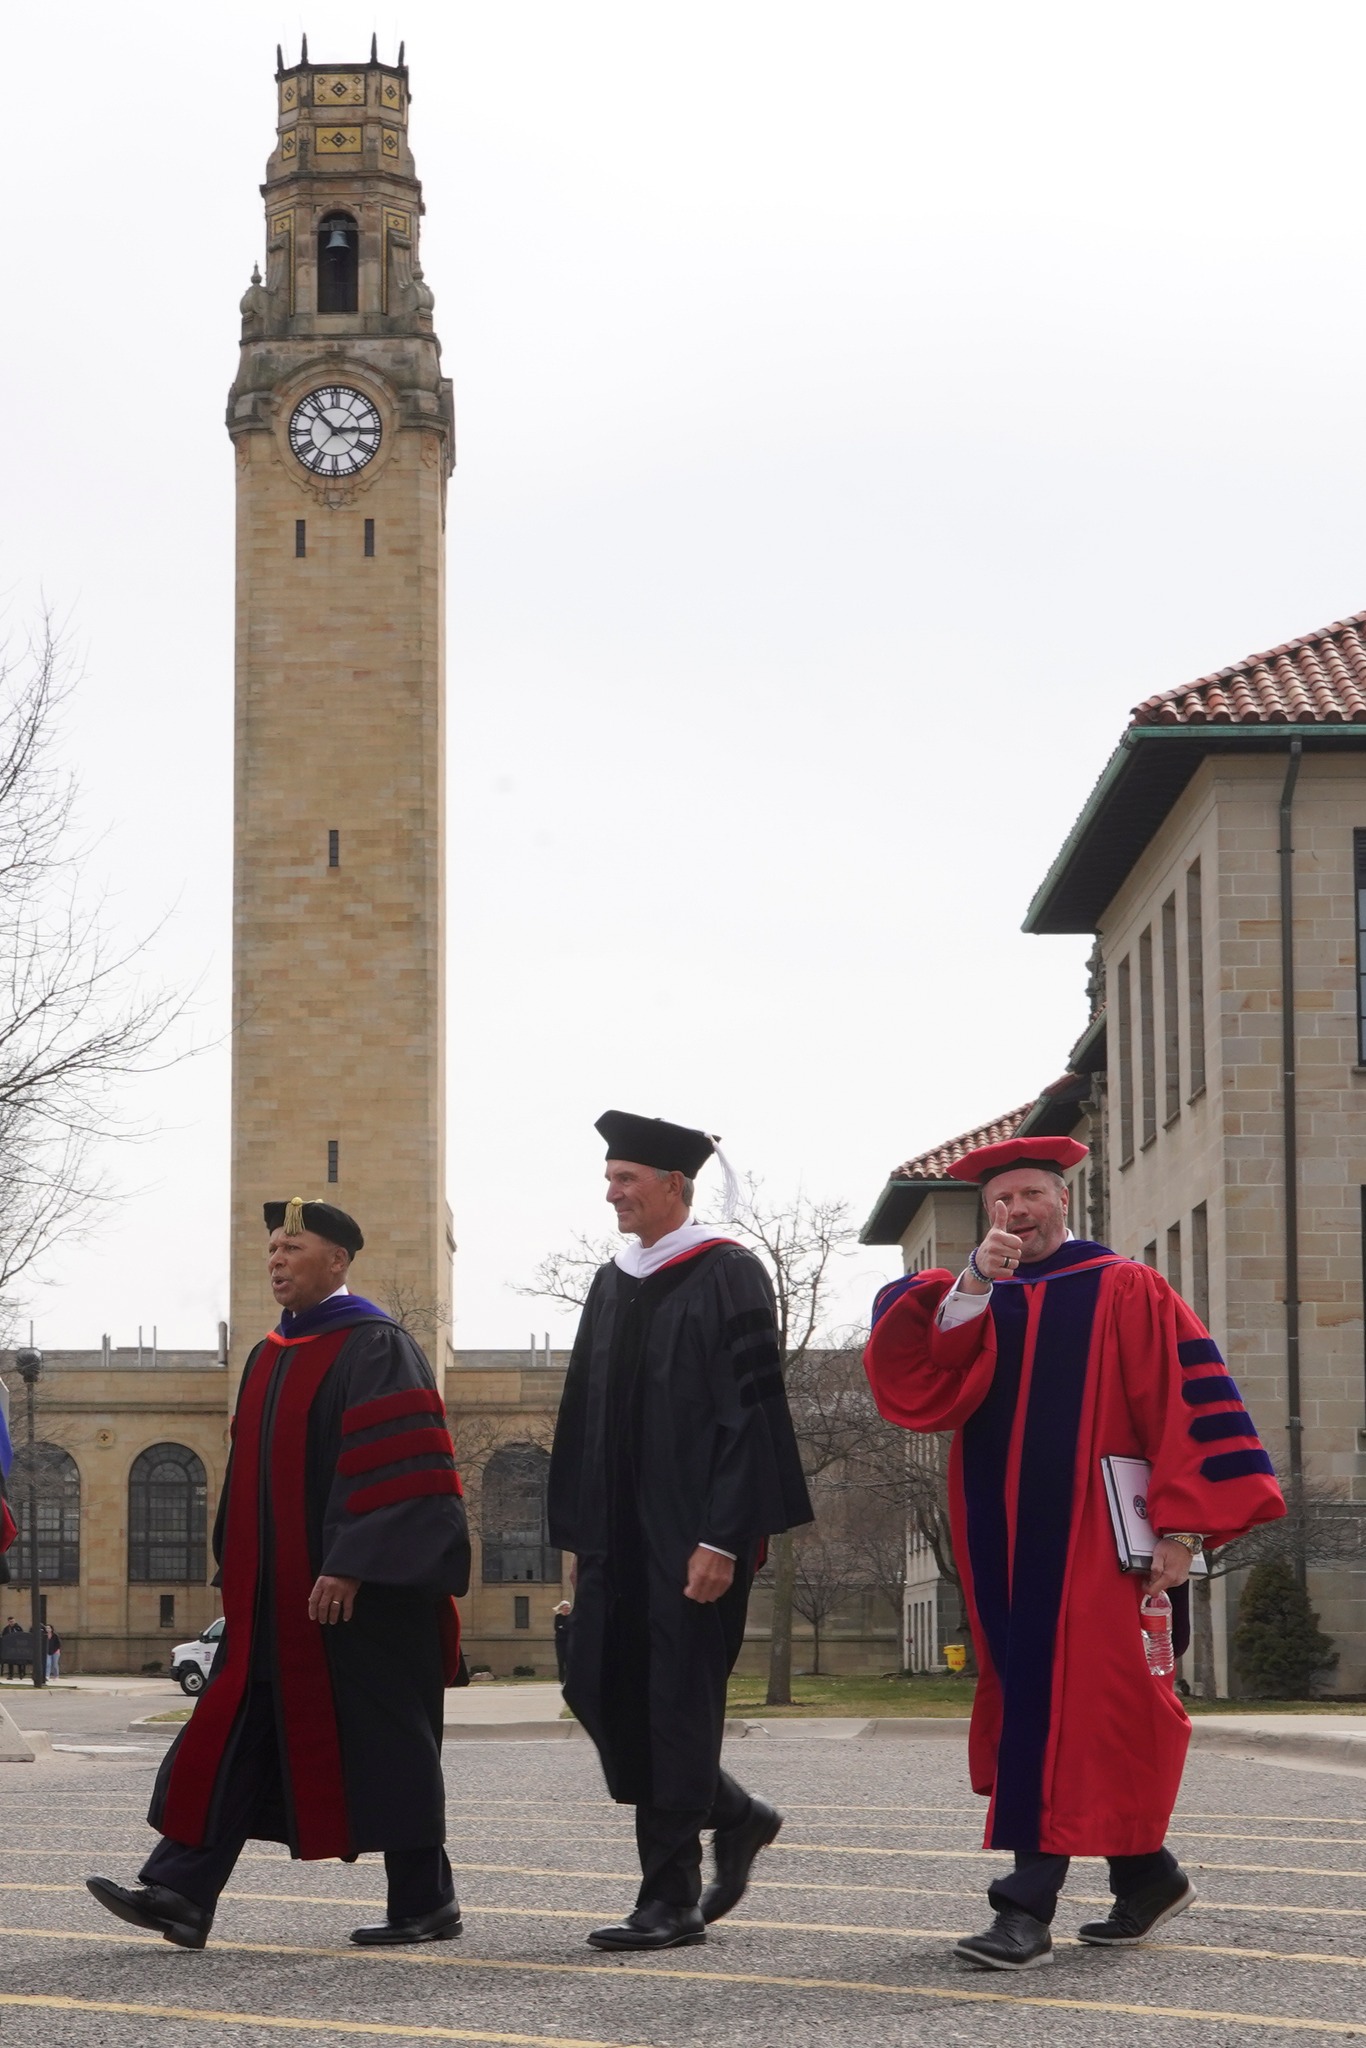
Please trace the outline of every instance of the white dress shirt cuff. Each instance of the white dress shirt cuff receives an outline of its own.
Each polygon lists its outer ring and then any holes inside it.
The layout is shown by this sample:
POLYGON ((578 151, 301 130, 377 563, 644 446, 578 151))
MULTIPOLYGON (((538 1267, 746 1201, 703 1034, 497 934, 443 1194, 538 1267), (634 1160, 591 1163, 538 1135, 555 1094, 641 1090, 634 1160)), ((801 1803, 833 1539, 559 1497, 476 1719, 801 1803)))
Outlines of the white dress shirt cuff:
POLYGON ((979 1295, 965 1292, 962 1284, 967 1275, 966 1270, 942 1301, 936 1316, 937 1327, 946 1330, 963 1325, 984 1313, 990 1304, 991 1292, 979 1295))
POLYGON ((698 1547, 729 1559, 733 1562, 736 1560, 736 1554, 706 1542, 699 1542, 698 1547))

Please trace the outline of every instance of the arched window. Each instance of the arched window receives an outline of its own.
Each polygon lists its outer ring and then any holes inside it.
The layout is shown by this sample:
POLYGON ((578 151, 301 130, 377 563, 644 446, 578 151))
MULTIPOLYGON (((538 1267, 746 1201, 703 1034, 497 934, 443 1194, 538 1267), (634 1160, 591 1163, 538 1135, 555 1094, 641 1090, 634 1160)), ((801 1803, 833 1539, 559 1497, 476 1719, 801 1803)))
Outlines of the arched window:
POLYGON ((128 1581, 203 1584, 206 1577, 206 1475, 201 1459, 187 1446, 164 1442, 144 1450, 132 1464, 129 1481, 129 1528, 128 1581))
POLYGON ((74 1459, 58 1445, 41 1441, 16 1447, 7 1483, 9 1502, 19 1528, 18 1542, 10 1555, 11 1577, 22 1585, 30 1580, 32 1569, 29 1520, 32 1479, 36 1476, 39 1577, 45 1585, 80 1583, 80 1475, 74 1459))
POLYGON ((561 1553, 548 1542, 547 1507, 548 1453, 533 1444, 515 1444, 502 1447, 487 1461, 482 1482, 482 1575, 484 1583, 559 1583, 562 1575, 561 1553))
POLYGON ((317 239, 317 309, 319 313, 356 313, 358 305, 359 235, 356 222, 350 214, 334 212, 325 216, 320 224, 317 239))

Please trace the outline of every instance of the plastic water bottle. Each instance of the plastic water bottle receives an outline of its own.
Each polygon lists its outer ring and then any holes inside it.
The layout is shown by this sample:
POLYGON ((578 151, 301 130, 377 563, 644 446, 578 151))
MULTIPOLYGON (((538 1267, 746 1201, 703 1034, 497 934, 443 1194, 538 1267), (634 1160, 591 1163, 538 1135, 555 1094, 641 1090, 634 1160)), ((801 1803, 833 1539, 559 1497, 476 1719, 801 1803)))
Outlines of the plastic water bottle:
POLYGON ((1140 1625, 1142 1629, 1149 1671, 1155 1677, 1171 1677, 1176 1670, 1172 1634, 1172 1609, 1170 1600, 1164 1591, 1145 1595, 1140 1604, 1140 1625))

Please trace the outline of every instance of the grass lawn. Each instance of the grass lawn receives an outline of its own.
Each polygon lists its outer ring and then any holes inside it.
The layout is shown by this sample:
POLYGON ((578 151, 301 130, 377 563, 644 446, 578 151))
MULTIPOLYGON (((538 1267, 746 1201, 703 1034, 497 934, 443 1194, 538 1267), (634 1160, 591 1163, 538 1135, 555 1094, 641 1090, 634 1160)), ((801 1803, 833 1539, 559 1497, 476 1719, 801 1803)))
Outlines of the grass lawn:
MULTIPOLYGON (((793 1706, 769 1707, 764 1704, 766 1681, 762 1676, 731 1677, 727 1707, 734 1718, 919 1716, 940 1718, 969 1716, 976 1683, 971 1677, 918 1676, 910 1678, 863 1676, 803 1676, 792 1679, 793 1706)), ((1182 1702, 1194 1717, 1202 1714, 1261 1713, 1366 1715, 1366 1702, 1259 1700, 1204 1700, 1185 1698, 1182 1702)))
POLYGON ((870 1718, 880 1716, 966 1717, 971 1711, 975 1682, 971 1677, 946 1676, 886 1677, 858 1675, 854 1676, 797 1676, 792 1681, 793 1706, 769 1707, 764 1704, 766 1681, 763 1676, 735 1676, 730 1681, 727 1705, 732 1716, 753 1718, 842 1716, 870 1718))

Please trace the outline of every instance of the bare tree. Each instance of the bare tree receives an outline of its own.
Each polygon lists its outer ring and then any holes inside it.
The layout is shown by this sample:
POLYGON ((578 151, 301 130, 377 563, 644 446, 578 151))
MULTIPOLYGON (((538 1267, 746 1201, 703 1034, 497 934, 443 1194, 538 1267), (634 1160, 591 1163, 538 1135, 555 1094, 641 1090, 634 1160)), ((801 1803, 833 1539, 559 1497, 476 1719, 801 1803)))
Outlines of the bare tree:
POLYGON ((1213 1580, 1273 1559, 1318 1570, 1358 1562, 1366 1553, 1366 1512, 1351 1500, 1345 1488, 1335 1482, 1304 1473, 1294 1485, 1283 1472, 1279 1476, 1287 1503, 1287 1514, 1278 1521, 1259 1525, 1244 1536, 1206 1555, 1209 1573, 1191 1576, 1192 1645, 1194 1653, 1194 1690, 1199 1697, 1218 1698, 1211 1592, 1213 1580))
POLYGON ((576 1232, 568 1249, 548 1255, 537 1268, 530 1283, 516 1287, 515 1292, 528 1297, 552 1300, 564 1307, 583 1308, 596 1271, 612 1259, 619 1246, 619 1240, 607 1239, 592 1240, 576 1232))
POLYGON ((152 1057, 183 1010, 179 998, 140 990, 135 975, 144 941, 120 948, 107 939, 103 902, 84 897, 81 886, 82 849, 73 843, 74 782, 55 764, 60 710, 72 683, 50 623, 45 619, 38 640, 18 661, 0 658, 0 1070, 0 1307, 13 1283, 103 1191, 95 1150, 104 1139, 130 1135, 118 1099, 118 1082, 153 1069, 152 1057))
POLYGON ((442 1330, 450 1327, 452 1319, 450 1305, 424 1293, 402 1278, 395 1267, 388 1280, 375 1291, 378 1304, 387 1310, 397 1324, 420 1343, 431 1343, 442 1330))
POLYGON ((794 1542, 793 1605, 813 1629, 813 1673, 820 1676, 822 1629, 850 1596, 868 1583, 856 1548, 844 1539, 827 1537, 812 1526, 798 1533, 794 1542))

